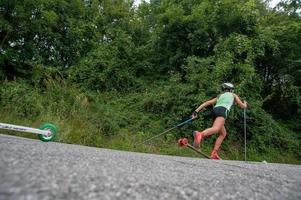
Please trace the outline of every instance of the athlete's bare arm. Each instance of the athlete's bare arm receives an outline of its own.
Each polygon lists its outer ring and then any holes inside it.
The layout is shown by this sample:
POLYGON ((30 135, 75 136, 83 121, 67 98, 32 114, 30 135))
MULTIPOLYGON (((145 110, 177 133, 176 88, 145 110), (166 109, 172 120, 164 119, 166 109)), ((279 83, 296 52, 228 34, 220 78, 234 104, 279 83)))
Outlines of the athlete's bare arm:
POLYGON ((210 100, 209 100, 200 105, 200 106, 194 111, 199 112, 208 106, 211 105, 215 104, 217 100, 217 98, 215 98, 210 100))
POLYGON ((246 101, 242 102, 238 95, 234 94, 235 102, 242 108, 247 108, 247 102, 246 101))

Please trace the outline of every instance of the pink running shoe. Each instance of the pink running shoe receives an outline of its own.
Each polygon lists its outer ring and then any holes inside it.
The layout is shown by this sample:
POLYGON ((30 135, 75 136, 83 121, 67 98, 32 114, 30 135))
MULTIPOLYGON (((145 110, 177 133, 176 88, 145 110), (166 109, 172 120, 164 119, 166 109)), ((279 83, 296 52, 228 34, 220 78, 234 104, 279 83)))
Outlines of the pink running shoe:
POLYGON ((194 131, 193 133, 194 139, 193 146, 196 148, 200 148, 200 144, 202 139, 202 135, 201 132, 198 131, 194 131))
POLYGON ((211 159, 217 160, 221 160, 222 159, 218 156, 217 151, 213 150, 211 154, 211 159))

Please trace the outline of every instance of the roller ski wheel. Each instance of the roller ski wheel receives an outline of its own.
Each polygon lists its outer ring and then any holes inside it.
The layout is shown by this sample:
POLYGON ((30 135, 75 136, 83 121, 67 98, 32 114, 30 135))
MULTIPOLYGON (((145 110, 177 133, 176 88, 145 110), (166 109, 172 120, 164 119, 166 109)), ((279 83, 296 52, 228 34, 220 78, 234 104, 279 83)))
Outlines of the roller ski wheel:
POLYGON ((41 130, 49 130, 50 132, 50 134, 46 136, 47 135, 41 135, 43 134, 38 135, 39 139, 43 141, 44 142, 48 142, 54 139, 57 133, 57 127, 54 125, 50 123, 46 123, 42 124, 39 128, 41 130))
POLYGON ((178 141, 178 145, 181 147, 186 147, 188 144, 188 139, 186 138, 180 138, 178 141))

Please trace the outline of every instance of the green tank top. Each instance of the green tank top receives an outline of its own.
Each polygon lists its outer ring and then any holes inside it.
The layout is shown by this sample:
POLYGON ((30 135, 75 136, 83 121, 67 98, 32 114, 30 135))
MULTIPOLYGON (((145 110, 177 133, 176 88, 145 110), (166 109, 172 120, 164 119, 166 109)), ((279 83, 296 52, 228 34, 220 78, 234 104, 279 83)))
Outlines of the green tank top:
POLYGON ((225 107, 229 112, 232 106, 234 101, 234 97, 233 93, 229 92, 226 92, 222 94, 218 97, 216 105, 213 107, 218 107, 220 106, 225 107))

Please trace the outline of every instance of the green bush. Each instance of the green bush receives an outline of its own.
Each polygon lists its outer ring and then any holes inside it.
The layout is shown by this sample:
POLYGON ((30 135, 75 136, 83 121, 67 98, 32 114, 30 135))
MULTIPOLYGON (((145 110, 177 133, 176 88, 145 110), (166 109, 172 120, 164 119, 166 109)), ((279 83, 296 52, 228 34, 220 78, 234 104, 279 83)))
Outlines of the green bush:
POLYGON ((42 97, 39 93, 39 91, 34 88, 33 88, 27 84, 23 81, 14 81, 10 82, 6 81, 1 84, 0 95, 0 102, 1 110, 9 112, 19 117, 30 118, 34 118, 42 113, 44 109, 43 110, 42 100, 41 102, 42 97))

